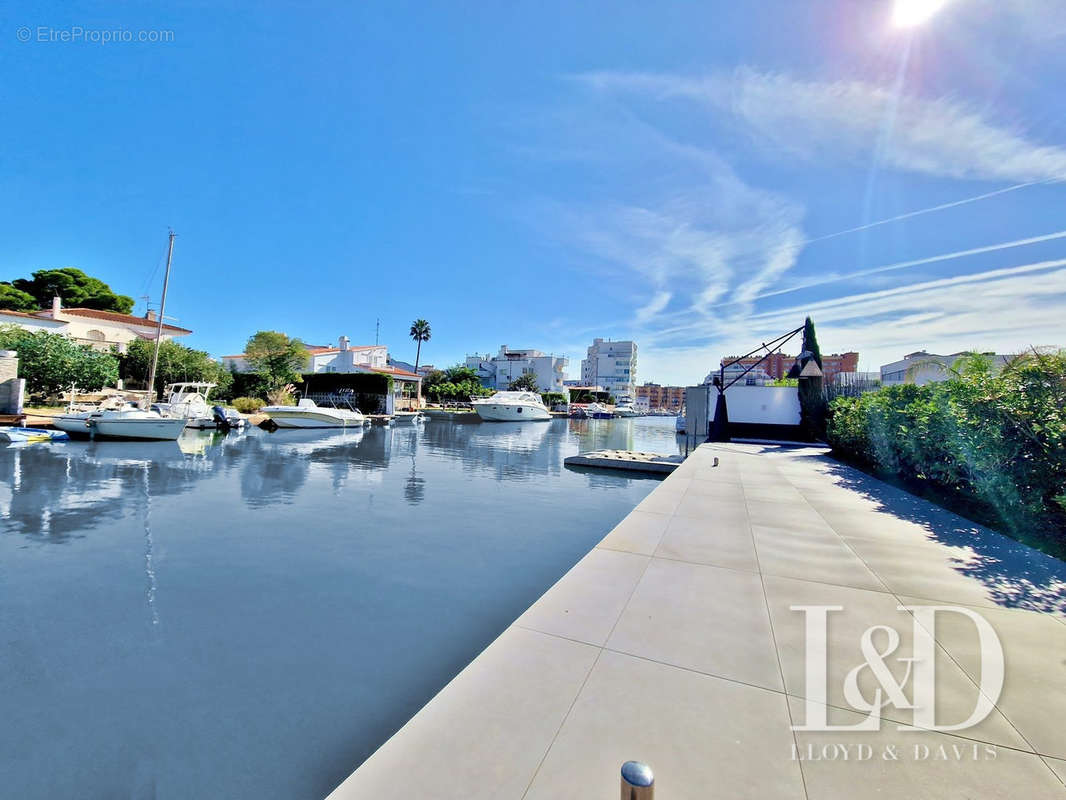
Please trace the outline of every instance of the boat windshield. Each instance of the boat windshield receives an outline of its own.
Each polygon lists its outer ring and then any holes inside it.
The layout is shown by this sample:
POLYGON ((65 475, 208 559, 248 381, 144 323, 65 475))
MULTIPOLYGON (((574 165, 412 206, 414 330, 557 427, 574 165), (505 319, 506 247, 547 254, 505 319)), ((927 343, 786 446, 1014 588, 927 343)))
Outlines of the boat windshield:
POLYGON ((531 392, 502 391, 498 391, 489 398, 490 401, 500 403, 531 403, 541 405, 542 401, 540 396, 531 392))

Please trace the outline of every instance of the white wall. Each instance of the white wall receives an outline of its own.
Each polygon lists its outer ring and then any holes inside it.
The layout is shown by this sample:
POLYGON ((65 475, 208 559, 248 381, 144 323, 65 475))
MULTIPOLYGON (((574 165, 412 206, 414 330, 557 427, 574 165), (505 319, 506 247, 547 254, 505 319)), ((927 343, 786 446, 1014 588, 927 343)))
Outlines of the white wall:
MULTIPOLYGON (((797 387, 754 386, 735 385, 726 390, 728 417, 731 423, 752 423, 782 425, 798 425, 800 420, 800 406, 797 387)), ((714 399, 712 395, 712 411, 714 399)))

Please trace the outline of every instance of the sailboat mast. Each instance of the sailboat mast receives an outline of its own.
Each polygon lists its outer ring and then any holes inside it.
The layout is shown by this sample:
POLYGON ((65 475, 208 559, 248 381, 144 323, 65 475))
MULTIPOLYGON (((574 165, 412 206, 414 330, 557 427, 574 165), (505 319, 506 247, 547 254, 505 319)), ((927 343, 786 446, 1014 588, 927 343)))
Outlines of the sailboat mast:
POLYGON ((150 406, 156 373, 164 321, 165 307, 171 267, 175 233, 171 230, 169 234, 169 241, 165 273, 157 329, 157 333, 148 381, 146 405, 150 406))

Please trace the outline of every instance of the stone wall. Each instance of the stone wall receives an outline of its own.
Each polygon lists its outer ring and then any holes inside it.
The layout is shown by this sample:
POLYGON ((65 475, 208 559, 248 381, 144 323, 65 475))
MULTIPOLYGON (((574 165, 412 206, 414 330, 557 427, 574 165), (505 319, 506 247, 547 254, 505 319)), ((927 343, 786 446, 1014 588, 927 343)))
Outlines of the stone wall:
POLYGON ((0 350, 0 414, 22 414, 25 380, 17 378, 18 368, 18 360, 16 351, 0 350))

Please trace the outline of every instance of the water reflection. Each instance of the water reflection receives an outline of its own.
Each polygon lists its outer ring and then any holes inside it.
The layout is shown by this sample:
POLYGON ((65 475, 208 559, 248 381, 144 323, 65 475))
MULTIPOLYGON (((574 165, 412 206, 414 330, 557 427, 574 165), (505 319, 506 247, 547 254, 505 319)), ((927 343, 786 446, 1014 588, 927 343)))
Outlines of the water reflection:
POLYGON ((0 625, 8 644, 0 650, 0 694, 6 725, 0 727, 0 751, 5 753, 4 797, 135 796, 144 786, 173 797, 323 797, 654 488, 653 480, 610 473, 575 474, 562 467, 564 457, 592 447, 624 446, 667 452, 673 429, 625 420, 579 423, 557 420, 543 424, 458 424, 438 420, 419 426, 342 431, 188 433, 176 443, 74 442, 0 450, 0 625), (166 741, 166 764, 196 764, 196 769, 166 769, 154 741, 166 741))
MULTIPOLYGON (((252 509, 294 503, 316 470, 325 475, 334 495, 341 496, 355 477, 358 486, 377 482, 372 475, 388 468, 391 458, 403 458, 408 465, 402 496, 411 506, 425 501, 429 482, 419 459, 446 461, 465 472, 488 476, 500 481, 527 481, 561 473, 564 456, 591 449, 642 449, 676 453, 682 445, 666 425, 640 427, 640 420, 587 420, 569 419, 540 424, 516 423, 457 424, 435 421, 422 426, 335 430, 230 433, 188 432, 176 442, 79 442, 4 449, 0 458, 0 504, 6 530, 47 542, 63 542, 127 513, 131 486, 143 485, 145 506, 155 497, 188 493, 201 481, 211 481, 237 470, 241 500, 252 509)), ((589 488, 613 484, 614 477, 598 481, 599 472, 586 473, 589 488)))

